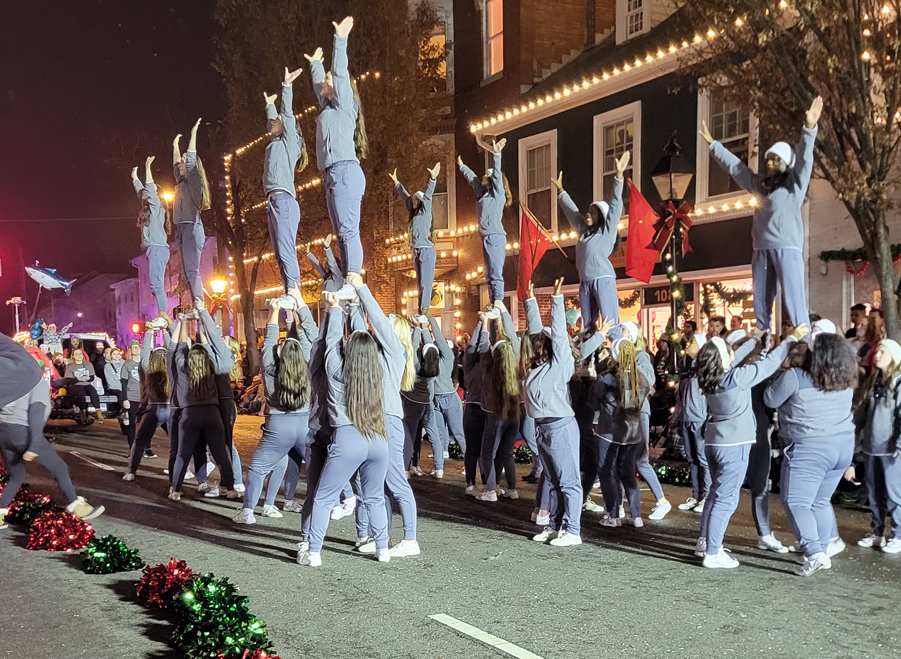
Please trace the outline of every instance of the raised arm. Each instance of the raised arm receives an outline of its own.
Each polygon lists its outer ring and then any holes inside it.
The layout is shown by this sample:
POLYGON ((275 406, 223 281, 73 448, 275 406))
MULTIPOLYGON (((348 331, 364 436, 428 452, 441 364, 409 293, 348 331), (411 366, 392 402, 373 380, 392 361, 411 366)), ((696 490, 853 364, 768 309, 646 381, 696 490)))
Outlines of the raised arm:
POLYGON ((298 139, 298 134, 296 120, 293 111, 293 85, 290 83, 283 83, 281 99, 280 116, 285 128, 285 134, 290 143, 295 143, 298 139))
POLYGON ((794 336, 790 336, 769 353, 764 359, 754 363, 734 368, 727 372, 727 377, 731 375, 733 380, 738 386, 748 389, 764 381, 778 370, 797 340, 794 336))
POLYGON ((751 337, 745 341, 734 351, 733 362, 733 366, 739 366, 752 354, 759 344, 759 337, 751 337))
POLYGON ((132 172, 132 178, 133 186, 139 201, 143 201, 144 186, 139 179, 136 172, 137 168, 134 168, 132 172))
POLYGON ((312 56, 304 55, 310 65, 311 78, 313 85, 314 92, 321 107, 328 101, 321 96, 321 85, 326 76, 323 63, 323 52, 321 47, 317 47, 312 56))
POLYGON ((316 256, 311 252, 307 252, 307 258, 310 264, 313 269, 322 279, 326 279, 329 273, 327 273, 316 256))
POLYGON ((569 342, 569 338, 566 326, 564 303, 564 299, 562 294, 556 294, 551 296, 551 336, 553 348, 553 355, 555 361, 568 363, 574 365, 574 361, 569 342))
POLYGON ((463 162, 461 157, 458 157, 458 166, 459 170, 474 191, 478 198, 484 194, 485 189, 481 182, 480 178, 466 165, 463 162))
POLYGON ((325 366, 327 374, 330 378, 339 379, 343 371, 343 362, 340 352, 340 343, 343 333, 345 315, 339 304, 330 307, 328 314, 328 325, 324 339, 325 347, 325 366))
POLYGON ((526 314, 527 330, 530 336, 534 337, 541 333, 543 329, 543 325, 537 301, 534 297, 528 297, 526 300, 526 314))
POLYGON ((145 331, 142 349, 140 355, 140 365, 145 371, 149 366, 149 359, 154 346, 154 332, 151 328, 145 331))
POLYGON ((568 193, 564 190, 560 190, 558 197, 558 206, 572 227, 580 234, 587 228, 587 223, 568 193))
POLYGON ((181 134, 179 134, 174 138, 173 145, 173 164, 177 182, 179 182, 179 175, 180 177, 178 166, 181 161, 182 157, 180 149, 180 144, 181 134))
POLYGON ((411 196, 401 182, 397 182, 395 186, 395 190, 409 212, 413 212, 413 202, 411 196))
POLYGON ((623 198, 624 178, 621 176, 615 176, 612 196, 608 203, 609 205, 606 220, 606 228, 608 231, 612 229, 615 230, 620 220, 623 210, 623 198))
POLYGON ((204 308, 200 310, 200 318, 204 331, 207 336, 213 359, 216 374, 227 374, 232 371, 236 358, 223 339, 220 328, 218 327, 207 309, 204 308))
POLYGON ((478 360, 479 350, 479 344, 483 330, 483 323, 479 320, 468 342, 464 349, 464 368, 471 364, 471 362, 478 360))
POLYGON ((337 257, 334 253, 330 246, 326 246, 324 250, 326 258, 326 262, 329 269, 333 276, 341 273, 341 269, 340 264, 337 257))
POLYGON ((341 24, 335 24, 336 31, 334 41, 332 65, 332 73, 336 98, 339 105, 350 108, 354 101, 348 65, 347 46, 347 35, 353 25, 353 17, 346 17, 341 24))
POLYGON ((280 305, 276 302, 270 300, 270 314, 266 325, 264 339, 261 354, 262 367, 265 373, 272 377, 276 376, 276 357, 275 352, 278 344, 279 332, 279 321, 280 305))
POLYGON ((785 370, 775 378, 767 387, 764 392, 763 397, 764 404, 769 408, 776 409, 780 407, 799 390, 799 383, 797 373, 797 369, 792 369, 785 370))
POLYGON ((302 305, 295 313, 295 318, 300 330, 298 333, 298 339, 301 344, 305 358, 309 363, 313 343, 318 335, 318 329, 308 305, 302 305))
POLYGON ((454 357, 452 349, 448 347, 447 342, 440 328, 440 324, 435 317, 430 314, 429 319, 436 346, 443 361, 444 360, 449 360, 452 362, 454 357))
POLYGON ((492 155, 492 163, 493 174, 491 178, 492 186, 496 194, 503 195, 504 191, 502 165, 502 154, 500 150, 495 150, 492 155))
POLYGON ((723 169, 744 189, 749 192, 755 193, 760 191, 760 182, 762 177, 758 174, 754 172, 736 156, 722 145, 719 141, 713 141, 710 145, 710 153, 713 158, 719 165, 723 169))
POLYGON ((813 156, 815 141, 818 131, 818 126, 814 125, 812 128, 804 127, 802 131, 801 139, 796 149, 796 156, 795 171, 797 174, 802 192, 806 192, 809 185, 810 180, 814 163, 814 156, 813 156))

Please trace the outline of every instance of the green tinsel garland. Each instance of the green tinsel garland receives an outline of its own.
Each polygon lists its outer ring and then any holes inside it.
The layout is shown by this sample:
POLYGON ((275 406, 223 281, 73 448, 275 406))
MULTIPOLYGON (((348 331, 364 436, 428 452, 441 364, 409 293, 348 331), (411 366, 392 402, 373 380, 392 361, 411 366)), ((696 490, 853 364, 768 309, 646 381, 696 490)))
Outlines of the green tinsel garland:
POLYGON ((729 289, 718 283, 712 283, 708 284, 702 284, 702 302, 701 309, 707 318, 711 317, 713 304, 712 293, 714 293, 729 306, 734 305, 745 301, 749 299, 753 296, 753 292, 739 289, 729 289))
POLYGON ((619 308, 624 309, 630 308, 635 305, 638 301, 640 297, 641 291, 640 289, 636 289, 633 293, 626 297, 618 301, 619 308))
POLYGON ((85 572, 91 574, 107 574, 130 571, 142 568, 144 563, 139 554, 138 550, 130 549, 120 540, 111 534, 103 538, 94 538, 85 546, 82 567, 85 572))
POLYGON ((533 454, 524 441, 523 443, 514 450, 514 462, 517 464, 531 464, 533 454))
POLYGON ((462 451, 458 445, 454 442, 449 445, 448 449, 448 453, 450 458, 456 460, 462 460, 464 456, 462 451))
POLYGON ((681 486, 686 486, 690 487, 692 485, 690 471, 688 468, 676 467, 664 464, 653 464, 652 466, 659 479, 662 484, 681 486))
MULTIPOLYGON (((869 258, 864 247, 856 249, 825 250, 819 254, 819 259, 826 262, 831 261, 840 261, 851 262, 861 260, 868 260, 869 258)), ((891 244, 891 250, 892 258, 897 259, 901 254, 901 244, 891 244)))
POLYGON ((272 646, 263 623, 247 610, 247 597, 238 594, 237 589, 227 578, 217 578, 211 573, 195 577, 173 601, 173 609, 178 619, 172 637, 173 643, 184 652, 187 659, 204 659, 223 654, 235 653, 239 655, 245 650, 269 650, 272 646))

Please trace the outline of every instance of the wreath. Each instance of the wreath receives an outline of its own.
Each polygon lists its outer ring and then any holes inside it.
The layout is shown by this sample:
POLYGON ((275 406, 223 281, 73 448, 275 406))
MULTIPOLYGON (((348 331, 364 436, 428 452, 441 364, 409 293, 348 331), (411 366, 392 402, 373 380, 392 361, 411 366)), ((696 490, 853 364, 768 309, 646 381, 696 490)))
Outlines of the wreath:
POLYGON ((702 285, 702 301, 701 310, 709 320, 712 314, 713 300, 713 293, 728 305, 731 306, 750 300, 753 295, 752 291, 737 289, 730 289, 718 283, 706 283, 702 285))

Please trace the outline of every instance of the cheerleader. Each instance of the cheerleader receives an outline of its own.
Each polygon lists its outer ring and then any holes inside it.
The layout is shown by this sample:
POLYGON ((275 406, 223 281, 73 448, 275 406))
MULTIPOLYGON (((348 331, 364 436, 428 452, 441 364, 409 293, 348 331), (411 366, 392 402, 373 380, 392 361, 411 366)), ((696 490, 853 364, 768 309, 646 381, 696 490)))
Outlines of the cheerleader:
POLYGON ((329 418, 334 431, 334 440, 328 448, 328 457, 320 474, 313 501, 309 532, 300 549, 298 564, 316 567, 322 564, 321 551, 330 513, 346 483, 359 469, 363 499, 361 504, 366 507, 370 523, 370 532, 376 544, 376 558, 382 562, 389 562, 387 520, 383 497, 389 459, 389 447, 386 435, 384 395, 384 369, 378 343, 369 332, 355 331, 344 341, 345 313, 336 294, 326 292, 323 296, 329 307, 329 317, 325 337, 325 368, 328 381, 327 397, 329 418))
POLYGON ((151 167, 154 157, 150 156, 145 161, 145 181, 142 185, 137 175, 138 167, 133 168, 132 177, 134 188, 142 205, 140 220, 142 243, 148 260, 150 289, 156 300, 158 309, 158 317, 150 322, 155 329, 165 329, 172 320, 167 312, 168 302, 164 284, 165 272, 170 256, 168 235, 171 231, 171 219, 165 206, 161 201, 152 174, 151 167))
POLYGON ((339 290, 343 284, 343 278, 341 272, 341 267, 330 246, 332 241, 332 234, 326 236, 323 245, 327 264, 323 266, 315 255, 310 252, 307 244, 307 258, 310 264, 313 269, 323 281, 323 290, 330 292, 335 292, 339 290))
MULTIPOLYGON (((561 278, 556 280, 551 305, 551 325, 549 334, 541 331, 534 341, 534 355, 525 378, 523 398, 526 414, 535 420, 538 448, 546 471, 545 478, 551 485, 549 526, 532 538, 539 542, 549 541, 553 546, 573 546, 581 544, 580 525, 583 497, 579 471, 579 431, 569 399, 569 381, 576 370, 567 332, 561 287, 563 282, 561 278)), ((537 300, 530 296, 525 303, 537 312, 537 300)))
POLYGON ((430 335, 420 326, 415 326, 412 332, 412 340, 415 378, 413 388, 402 392, 403 402, 403 417, 406 437, 404 452, 404 463, 410 473, 419 476, 424 475, 418 464, 420 454, 422 433, 427 426, 427 415, 432 405, 432 396, 431 385, 439 370, 439 355, 430 335))
POLYGON ((152 325, 148 323, 141 352, 140 374, 140 400, 137 406, 140 410, 140 414, 131 448, 127 470, 123 477, 123 481, 133 481, 141 460, 149 448, 153 436, 158 428, 164 427, 167 432, 171 431, 169 402, 170 388, 167 370, 167 356, 165 347, 154 348, 154 332, 152 325))
MULTIPOLYGON (((264 478, 271 472, 277 488, 287 466, 285 460, 293 448, 302 457, 307 450, 310 391, 308 364, 313 340, 317 334, 317 329, 309 308, 295 287, 288 289, 299 316, 288 332, 288 337, 282 345, 278 346, 280 310, 285 307, 281 299, 270 300, 270 316, 267 324, 262 354, 262 371, 267 400, 267 414, 262 436, 250 463, 243 507, 233 521, 240 524, 252 524, 256 521, 253 512, 262 492, 264 478)), ((271 502, 263 508, 263 516, 282 517, 271 502)))
POLYGON ((142 346, 137 340, 130 342, 128 350, 128 358, 121 367, 121 377, 120 384, 123 400, 122 404, 127 413, 125 428, 129 449, 133 446, 135 437, 141 400, 141 376, 142 346))
POLYGON ((779 432, 785 446, 780 485, 782 503, 804 554, 803 562, 797 573, 801 576, 809 576, 819 570, 831 568, 831 556, 839 550, 839 544, 831 542, 836 521, 830 499, 847 467, 851 464, 854 448, 854 426, 851 412, 853 392, 857 374, 856 354, 844 338, 834 333, 822 333, 813 340, 812 350, 807 350, 802 367, 785 369, 769 384, 762 397, 766 406, 778 410, 779 432))
POLYGON ((201 161, 196 152, 197 131, 201 120, 199 118, 191 130, 188 150, 182 155, 179 144, 181 135, 177 135, 173 143, 173 159, 176 184, 173 206, 174 221, 176 226, 176 241, 182 261, 184 279, 192 294, 195 305, 204 301, 204 291, 200 273, 200 261, 205 238, 201 212, 210 208, 210 193, 209 186, 201 161))
POLYGON ((703 512, 711 482, 710 472, 705 453, 704 430, 707 417, 707 400, 699 388, 696 370, 696 360, 699 352, 707 342, 705 335, 695 333, 685 348, 679 375, 680 413, 681 432, 686 458, 689 463, 692 486, 692 495, 683 503, 678 505, 678 509, 686 512, 691 511, 699 514, 703 512))
POLYGON ((503 300, 504 294, 503 268, 506 256, 506 232, 502 223, 504 208, 512 205, 512 196, 506 176, 502 172, 502 151, 506 143, 506 138, 489 146, 479 141, 479 145, 491 154, 493 158, 492 168, 488 169, 480 180, 472 170, 463 163, 462 157, 458 156, 457 163, 461 173, 477 195, 477 210, 482 247, 486 280, 489 288, 490 304, 503 300))
POLYGON ((430 176, 425 188, 411 197, 403 185, 398 181, 396 169, 389 175, 395 185, 395 189, 408 210, 409 216, 407 235, 414 255, 414 263, 419 293, 419 315, 415 320, 420 323, 427 322, 425 314, 430 305, 435 274, 436 254, 432 236, 433 232, 432 199, 441 165, 439 161, 432 169, 427 170, 430 176))
MULTIPOLYGON (((326 74, 323 64, 323 51, 318 47, 312 56, 304 55, 310 63, 314 91, 322 108, 317 118, 317 159, 326 187, 326 199, 333 230, 338 239, 344 277, 349 273, 360 274, 363 266, 363 252, 359 231, 361 202, 366 188, 366 180, 359 160, 365 158, 368 150, 366 133, 359 94, 348 70, 347 40, 354 23, 353 17, 346 17, 340 24, 333 23, 335 30, 332 70, 326 74)), ((345 283, 338 292, 339 299, 353 299, 353 287, 345 283)))
POLYGON ((444 337, 437 319, 429 313, 428 318, 439 356, 438 374, 433 383, 433 395, 436 424, 439 432, 446 440, 440 450, 434 448, 436 478, 444 478, 444 451, 449 445, 451 436, 465 454, 466 450, 466 442, 463 427, 463 406, 452 377, 455 363, 455 357, 452 349, 444 337))
POLYGON ((614 321, 615 325, 610 334, 611 341, 621 337, 619 325, 619 304, 616 285, 616 275, 609 259, 619 245, 618 225, 623 209, 622 197, 624 181, 623 175, 630 161, 630 152, 626 151, 620 158, 614 161, 615 173, 611 202, 597 201, 592 203, 586 216, 582 215, 563 186, 563 176, 562 171, 553 182, 558 190, 558 205, 569 222, 580 233, 576 248, 576 263, 580 281, 579 294, 582 318, 582 336, 591 337, 597 330, 598 316, 614 321))
POLYGON ((465 494, 469 496, 479 496, 480 492, 476 487, 476 473, 480 472, 482 486, 487 483, 485 471, 481 469, 480 460, 486 417, 486 413, 482 405, 482 384, 480 356, 488 347, 487 318, 484 313, 479 313, 479 321, 473 331, 463 353, 463 379, 465 383, 465 391, 463 409, 463 426, 466 448, 464 455, 464 468, 466 483, 465 494))
POLYGON ((883 339, 877 346, 874 357, 874 370, 864 385, 860 405, 854 415, 855 425, 861 436, 861 447, 865 460, 865 481, 867 486, 872 517, 872 531, 857 543, 862 547, 876 547, 887 553, 901 553, 901 449, 898 445, 898 429, 901 417, 901 345, 890 339, 883 339), (893 537, 889 540, 885 520, 887 515, 892 517, 893 537))
POLYGON ((752 230, 753 251, 752 270, 755 314, 758 328, 762 330, 770 328, 772 307, 777 291, 777 284, 781 286, 791 322, 797 326, 809 322, 804 282, 805 270, 803 251, 804 228, 801 213, 814 164, 813 154, 818 122, 823 106, 822 98, 817 96, 807 111, 800 145, 793 147, 784 142, 777 142, 765 152, 767 171, 765 176, 754 172, 711 135, 704 121, 700 134, 710 146, 710 155, 742 188, 755 195, 759 202, 755 209, 752 230))
POLYGON ((751 389, 771 376, 787 356, 792 345, 807 335, 807 325, 801 325, 784 341, 763 359, 755 363, 741 364, 759 344, 759 339, 754 337, 733 351, 721 337, 714 337, 702 348, 697 357, 697 371, 699 385, 707 400, 708 416, 705 434, 705 449, 712 482, 702 516, 700 534, 695 551, 707 568, 736 568, 740 563, 730 556, 722 546, 723 538, 730 519, 737 507, 741 488, 747 469, 751 446, 755 443, 756 425, 752 408, 751 389))
POLYGON ((266 104, 267 127, 270 140, 265 149, 263 176, 264 191, 267 197, 268 228, 285 294, 278 298, 281 308, 293 309, 295 298, 288 294, 290 289, 300 287, 300 271, 295 244, 300 217, 300 209, 296 197, 294 169, 302 170, 308 165, 308 155, 304 141, 298 131, 293 110, 293 83, 302 72, 302 68, 290 72, 286 66, 282 86, 280 111, 275 106, 276 95, 263 94, 266 104))

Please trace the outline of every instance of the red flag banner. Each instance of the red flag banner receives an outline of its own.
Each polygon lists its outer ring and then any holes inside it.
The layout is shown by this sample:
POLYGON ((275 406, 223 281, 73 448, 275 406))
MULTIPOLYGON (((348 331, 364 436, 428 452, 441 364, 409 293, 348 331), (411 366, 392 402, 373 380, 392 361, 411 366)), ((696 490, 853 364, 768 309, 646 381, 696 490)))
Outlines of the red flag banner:
POLYGON ((517 290, 520 300, 525 300, 528 292, 528 286, 537 265, 546 252, 551 242, 545 233, 535 222, 523 208, 521 215, 520 245, 517 290))
POLYGON ((659 254, 651 245, 655 234, 654 224, 658 217, 647 200, 643 197, 634 183, 630 179, 630 199, 628 236, 626 248, 626 274, 645 283, 649 283, 659 254))

